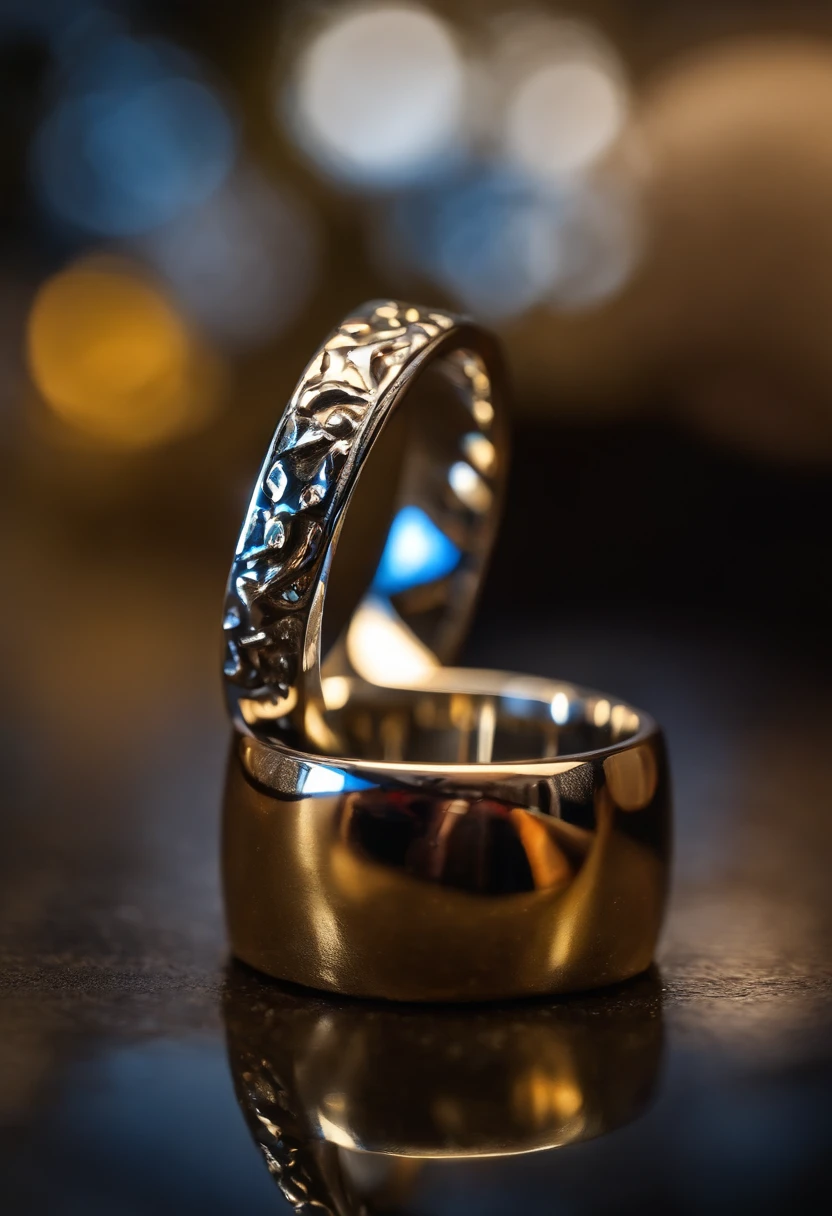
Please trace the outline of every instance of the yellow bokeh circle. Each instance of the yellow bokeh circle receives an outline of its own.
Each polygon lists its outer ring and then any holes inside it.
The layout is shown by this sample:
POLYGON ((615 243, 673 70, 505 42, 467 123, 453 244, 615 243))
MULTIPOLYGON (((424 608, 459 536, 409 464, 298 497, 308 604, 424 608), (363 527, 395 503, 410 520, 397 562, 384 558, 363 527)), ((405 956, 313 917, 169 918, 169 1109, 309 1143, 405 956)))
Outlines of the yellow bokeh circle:
POLYGON ((216 408, 219 378, 217 360, 193 336, 188 327, 161 290, 144 275, 141 268, 124 259, 96 258, 84 260, 53 276, 40 289, 31 308, 28 329, 28 352, 31 376, 47 404, 60 418, 100 443, 123 448, 142 448, 167 441, 202 425, 216 408))

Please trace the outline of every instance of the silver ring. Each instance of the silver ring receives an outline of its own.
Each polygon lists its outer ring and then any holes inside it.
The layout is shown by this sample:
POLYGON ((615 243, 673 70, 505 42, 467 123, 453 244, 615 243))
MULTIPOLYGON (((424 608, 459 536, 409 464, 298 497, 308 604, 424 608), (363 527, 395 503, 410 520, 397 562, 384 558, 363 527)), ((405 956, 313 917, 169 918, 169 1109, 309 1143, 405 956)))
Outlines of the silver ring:
POLYGON ((225 650, 224 675, 229 710, 239 729, 293 740, 307 703, 320 700, 321 676, 356 672, 375 683, 416 684, 420 675, 450 660, 464 634, 496 528, 506 464, 501 360, 491 337, 478 327, 444 312, 393 302, 374 302, 361 307, 334 331, 307 366, 275 432, 251 498, 229 576, 224 617, 225 650), (390 550, 408 527, 422 530, 421 545, 434 548, 422 572, 404 569, 390 550), (377 635, 381 648, 355 645, 356 636, 377 635), (364 670, 356 665, 356 653, 364 653, 364 670))

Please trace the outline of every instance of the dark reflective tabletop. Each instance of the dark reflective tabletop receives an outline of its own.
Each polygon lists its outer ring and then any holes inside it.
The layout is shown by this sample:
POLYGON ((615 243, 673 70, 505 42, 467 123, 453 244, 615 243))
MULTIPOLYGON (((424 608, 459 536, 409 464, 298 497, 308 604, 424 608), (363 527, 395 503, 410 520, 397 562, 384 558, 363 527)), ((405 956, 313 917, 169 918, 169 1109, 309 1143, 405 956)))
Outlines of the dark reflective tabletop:
MULTIPOLYGON (((510 603, 487 591, 468 659, 572 679, 611 690, 651 710, 666 728, 674 767, 677 811, 676 865, 670 913, 655 972, 605 994, 476 1010, 414 1009, 335 1001, 261 981, 226 958, 217 872, 218 811, 227 733, 216 677, 217 613, 223 555, 199 567, 128 547, 100 556, 58 549, 50 558, 48 594, 1 606, 10 696, 3 701, 3 837, 0 861, 0 1196, 3 1212, 57 1216, 379 1212, 427 1216, 814 1211, 813 1188, 826 1177, 830 1044, 830 673, 810 638, 743 628, 741 615, 714 623, 661 606, 591 614, 573 597, 557 616, 546 609, 543 587, 510 603), (170 614, 170 603, 193 605, 187 621, 170 614)), ((7 557, 35 588, 45 552, 11 529, 7 557)), ((518 556, 507 541, 497 559, 490 591, 497 591, 518 556)))

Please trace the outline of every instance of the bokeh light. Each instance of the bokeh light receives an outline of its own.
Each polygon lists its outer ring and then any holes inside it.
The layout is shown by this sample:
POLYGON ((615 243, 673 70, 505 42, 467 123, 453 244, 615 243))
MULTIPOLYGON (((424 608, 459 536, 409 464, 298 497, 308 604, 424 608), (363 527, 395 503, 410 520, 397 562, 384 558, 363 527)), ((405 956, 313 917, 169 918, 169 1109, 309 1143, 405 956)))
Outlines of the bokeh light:
POLYGON ((559 255, 555 205, 523 178, 486 168, 447 184, 402 196, 391 206, 386 229, 376 234, 381 244, 381 255, 387 262, 431 278, 461 306, 489 319, 515 316, 548 297, 555 280, 559 255))
POLYGON ((268 180, 252 166, 238 170, 204 203, 153 232, 141 242, 141 251, 167 280, 180 305, 203 330, 227 346, 240 347, 259 344, 281 333, 306 306, 318 278, 319 262, 318 231, 312 216, 289 191, 268 180))
POLYGON ((611 176, 583 184, 566 193, 559 212, 559 261, 548 297, 549 302, 560 311, 576 311, 592 308, 615 296, 626 287, 640 265, 646 245, 645 223, 638 183, 625 177, 611 176))
POLYGON ((717 441, 779 460, 814 464, 832 459, 832 362, 827 319, 832 308, 832 280, 829 270, 832 247, 832 145, 826 135, 832 110, 832 45, 827 38, 753 36, 706 45, 672 62, 653 78, 641 101, 639 118, 652 155, 657 279, 655 289, 675 327, 673 357, 684 360, 686 375, 677 379, 673 391, 688 418, 717 441))
POLYGON ((329 174, 359 185, 395 185, 423 176, 453 154, 460 135, 466 95, 466 68, 450 29, 438 15, 414 4, 355 5, 336 13, 309 38, 298 59, 290 102, 290 123, 302 148, 329 174))
POLYGON ((614 174, 561 188, 546 186, 517 175, 486 169, 439 188, 407 193, 391 203, 385 227, 374 231, 377 252, 387 266, 428 277, 461 307, 493 320, 517 317, 536 305, 551 305, 563 311, 594 307, 624 288, 638 265, 644 244, 639 192, 633 182, 614 174))
POLYGON ((559 311, 594 308, 621 290, 631 278, 643 248, 639 185, 641 164, 631 151, 638 143, 633 134, 626 72, 619 56, 594 25, 544 14, 507 12, 495 21, 478 60, 465 63, 468 91, 479 99, 475 107, 468 101, 456 154, 439 175, 414 176, 385 201, 382 224, 373 213, 368 238, 383 267, 401 278, 416 280, 405 289, 417 293, 421 279, 437 285, 457 306, 493 322, 518 317, 536 307, 551 307, 559 311))
POLYGON ((628 115, 629 97, 622 65, 616 54, 590 26, 570 21, 550 20, 534 27, 534 45, 528 45, 524 37, 525 53, 517 58, 521 69, 509 89, 505 107, 504 134, 506 155, 529 173, 558 180, 586 172, 608 152, 623 131, 628 115))
POLYGON ((218 94, 200 77, 191 59, 169 43, 143 42, 120 33, 94 39, 73 55, 69 72, 58 81, 55 104, 43 122, 32 148, 32 173, 36 189, 49 212, 65 224, 88 233, 117 237, 149 231, 210 196, 228 174, 235 156, 236 134, 230 117, 218 94))
POLYGON ((141 448, 167 441, 200 426, 212 415, 218 401, 219 371, 216 361, 195 339, 162 293, 132 264, 123 260, 97 258, 83 261, 54 276, 42 286, 32 306, 28 328, 28 353, 31 376, 44 399, 58 417, 98 443, 117 448, 141 448))

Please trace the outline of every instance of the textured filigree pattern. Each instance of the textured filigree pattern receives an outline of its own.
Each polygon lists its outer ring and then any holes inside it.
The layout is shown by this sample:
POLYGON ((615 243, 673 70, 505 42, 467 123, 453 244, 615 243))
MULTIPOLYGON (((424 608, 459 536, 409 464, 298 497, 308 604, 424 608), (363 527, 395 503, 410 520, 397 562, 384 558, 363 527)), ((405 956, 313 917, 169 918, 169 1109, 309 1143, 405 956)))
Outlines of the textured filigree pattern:
MULTIPOLYGON (((324 1194, 319 1180, 315 1180, 304 1160, 307 1143, 287 1130, 293 1118, 287 1093, 266 1062, 251 1055, 243 1063, 240 1076, 245 1089, 243 1107, 247 1120, 270 1173, 296 1216, 338 1216, 329 1195, 324 1194)), ((366 1211, 362 1206, 355 1216, 361 1216, 366 1211)))
MULTIPOLYGON (((230 574, 224 621, 226 648, 224 670, 233 710, 250 722, 279 717, 291 710, 295 700, 307 627, 321 567, 347 484, 350 457, 372 416, 373 408, 415 354, 456 324, 448 314, 386 301, 368 305, 338 327, 307 368, 280 422, 250 504, 230 574)), ((469 378, 472 398, 477 396, 476 378, 484 379, 480 362, 462 363, 462 375, 469 378)))

